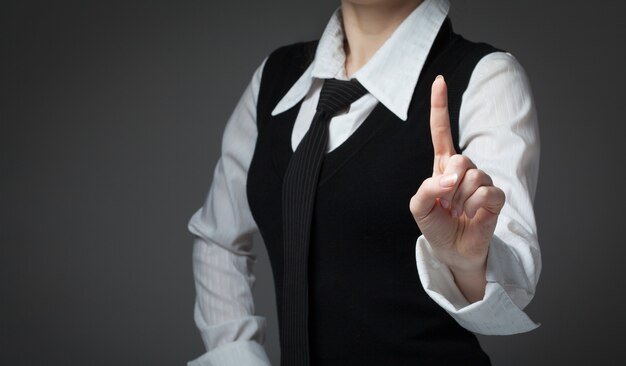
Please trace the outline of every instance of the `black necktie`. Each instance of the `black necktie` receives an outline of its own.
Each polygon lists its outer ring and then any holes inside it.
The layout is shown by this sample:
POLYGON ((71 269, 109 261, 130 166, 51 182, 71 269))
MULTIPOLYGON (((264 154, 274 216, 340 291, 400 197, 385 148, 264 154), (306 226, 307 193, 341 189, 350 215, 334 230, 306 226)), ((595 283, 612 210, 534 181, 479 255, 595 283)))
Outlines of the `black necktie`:
POLYGON ((333 79, 325 79, 311 126, 292 155, 284 176, 282 193, 284 249, 284 277, 282 297, 282 320, 280 324, 281 340, 281 366, 309 366, 308 316, 308 279, 307 274, 308 252, 311 224, 318 178, 328 141, 328 125, 331 118, 337 113, 365 94, 366 90, 355 78, 348 81, 333 79))

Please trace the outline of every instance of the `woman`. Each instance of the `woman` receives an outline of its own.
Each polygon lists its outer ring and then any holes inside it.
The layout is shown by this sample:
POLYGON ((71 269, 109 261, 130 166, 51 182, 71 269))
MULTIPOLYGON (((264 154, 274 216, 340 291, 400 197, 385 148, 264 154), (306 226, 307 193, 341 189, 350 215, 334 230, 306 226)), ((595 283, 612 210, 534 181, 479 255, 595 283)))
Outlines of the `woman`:
POLYGON ((343 1, 333 14, 319 41, 297 43, 277 48, 260 64, 229 120, 223 138, 223 148, 205 204, 190 218, 189 229, 195 235, 194 270, 197 293, 195 319, 208 351, 190 365, 270 365, 264 349, 265 318, 255 315, 251 292, 255 279, 251 269, 255 258, 250 254, 252 235, 260 230, 270 257, 275 282, 281 337, 281 365, 490 365, 474 334, 511 334, 529 331, 539 326, 522 311, 532 298, 541 268, 532 204, 537 179, 539 148, 536 115, 525 71, 511 55, 485 44, 472 43, 453 33, 448 17, 448 0, 391 0, 343 1), (283 185, 289 162, 306 140, 327 79, 357 81, 366 92, 329 121, 327 146, 316 188, 306 259, 305 308, 297 308, 296 316, 304 314, 306 323, 292 322, 295 289, 287 285, 295 280, 284 232, 283 185))

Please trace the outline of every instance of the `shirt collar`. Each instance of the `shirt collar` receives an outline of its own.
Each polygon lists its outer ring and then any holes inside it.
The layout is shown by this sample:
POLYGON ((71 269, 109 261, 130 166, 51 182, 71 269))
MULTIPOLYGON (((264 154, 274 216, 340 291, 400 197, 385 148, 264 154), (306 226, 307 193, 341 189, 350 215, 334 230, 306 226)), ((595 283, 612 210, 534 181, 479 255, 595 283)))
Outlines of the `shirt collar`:
MULTIPOLYGON (((409 105, 420 73, 433 42, 449 10, 449 0, 425 0, 405 18, 367 63, 351 76, 357 79, 375 98, 402 120, 406 122, 409 105)), ((276 115, 289 109, 298 103, 309 91, 315 78, 336 78, 342 80, 346 79, 344 66, 345 56, 343 45, 344 36, 340 5, 333 13, 319 41, 313 61, 301 76, 278 103, 271 114, 276 115)))

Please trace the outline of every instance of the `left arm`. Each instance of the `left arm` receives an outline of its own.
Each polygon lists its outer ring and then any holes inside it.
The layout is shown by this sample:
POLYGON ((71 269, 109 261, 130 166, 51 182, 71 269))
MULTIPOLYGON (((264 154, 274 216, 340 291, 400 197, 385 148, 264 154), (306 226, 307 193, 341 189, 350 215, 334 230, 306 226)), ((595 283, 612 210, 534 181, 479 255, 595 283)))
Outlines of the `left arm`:
POLYGON ((420 279, 427 293, 463 326, 472 331, 485 334, 513 334, 535 329, 539 324, 533 322, 522 310, 533 297, 541 268, 541 260, 532 205, 536 187, 539 162, 539 140, 536 113, 528 80, 521 66, 509 53, 497 52, 486 56, 477 64, 464 95, 459 118, 461 155, 454 150, 450 133, 445 82, 441 79, 434 81, 431 106, 431 131, 435 153, 433 176, 424 181, 410 203, 412 213, 423 234, 417 241, 416 258, 420 279))

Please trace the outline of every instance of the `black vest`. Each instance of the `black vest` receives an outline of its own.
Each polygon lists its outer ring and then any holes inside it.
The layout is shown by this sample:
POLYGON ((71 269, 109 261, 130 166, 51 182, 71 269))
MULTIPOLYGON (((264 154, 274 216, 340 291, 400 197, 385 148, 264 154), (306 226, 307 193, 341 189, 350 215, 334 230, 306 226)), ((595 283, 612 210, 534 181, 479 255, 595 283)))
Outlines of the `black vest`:
MULTIPOLYGON (((474 334, 462 327, 426 294, 420 282, 415 261, 415 243, 421 233, 409 210, 409 201, 423 181, 432 175, 433 153, 429 124, 431 84, 437 74, 443 74, 448 85, 452 134, 458 153, 458 118, 461 99, 475 65, 484 55, 498 50, 486 44, 470 42, 454 32, 447 18, 435 40, 418 80, 408 112, 408 121, 402 121, 379 102, 363 123, 346 141, 326 155, 320 175, 313 217, 309 257, 309 330, 311 366, 490 365, 489 357, 482 350, 474 334)), ((257 105, 258 137, 247 180, 247 192, 250 208, 264 240, 272 265, 280 323, 283 277, 283 260, 281 192, 283 176, 292 153, 291 134, 301 103, 278 115, 271 117, 271 111, 312 61, 318 40, 282 46, 271 53, 264 67, 257 105)))

